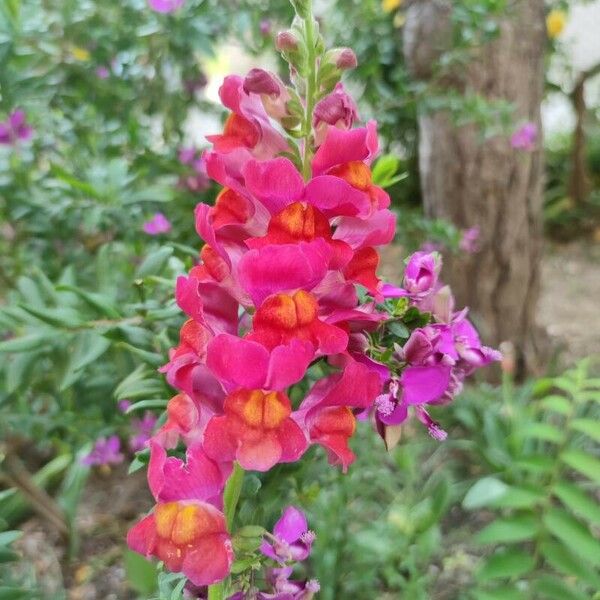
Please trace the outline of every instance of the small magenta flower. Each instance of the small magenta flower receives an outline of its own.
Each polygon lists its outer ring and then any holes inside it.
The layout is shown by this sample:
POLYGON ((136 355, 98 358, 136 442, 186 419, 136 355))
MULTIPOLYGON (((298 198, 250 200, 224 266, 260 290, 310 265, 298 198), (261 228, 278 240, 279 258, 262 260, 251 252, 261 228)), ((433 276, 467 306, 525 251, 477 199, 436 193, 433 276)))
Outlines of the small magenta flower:
POLYGON ((154 215, 152 219, 143 224, 143 231, 149 235, 157 235, 171 231, 172 226, 169 220, 161 213, 159 212, 154 215))
POLYGON ((7 145, 13 145, 20 141, 25 141, 31 138, 33 131, 32 127, 26 123, 26 117, 24 111, 19 109, 12 112, 4 122, 0 122, 0 144, 7 145))
POLYGON ((532 122, 527 122, 514 132, 511 138, 511 146, 515 149, 529 151, 534 150, 538 135, 538 128, 536 124, 532 122))
POLYGON ((107 79, 110 75, 110 71, 108 67, 104 65, 99 65, 95 70, 95 72, 96 76, 100 79, 107 79))
POLYGON ((157 417, 149 411, 146 411, 142 419, 133 419, 131 422, 132 435, 129 440, 129 445, 132 452, 137 452, 142 450, 146 447, 146 443, 151 439, 157 421, 157 417))
POLYGON ((473 227, 463 231, 461 239, 459 243, 459 248, 464 251, 471 254, 476 253, 479 249, 479 245, 478 243, 480 235, 480 231, 478 227, 473 227))
POLYGON ((268 35, 271 31, 272 27, 271 21, 267 19, 262 19, 259 26, 260 33, 264 36, 268 35))
POLYGON ((101 466, 121 463, 125 457, 120 452, 120 439, 115 435, 108 438, 101 437, 96 442, 93 449, 89 454, 82 458, 81 463, 88 466, 101 466))
POLYGON ((303 512, 294 506, 289 506, 284 511, 281 518, 276 523, 273 530, 273 535, 274 539, 273 543, 263 542, 260 548, 261 552, 266 556, 281 563, 292 561, 303 561, 310 555, 312 546, 315 539, 315 533, 309 530, 306 518, 303 512))
POLYGON ((126 413, 129 408, 131 407, 132 403, 129 399, 124 399, 119 401, 117 405, 120 412, 125 413, 126 413))
POLYGON ((183 6, 186 0, 148 0, 148 4, 150 8, 156 12, 165 14, 174 12, 183 6))

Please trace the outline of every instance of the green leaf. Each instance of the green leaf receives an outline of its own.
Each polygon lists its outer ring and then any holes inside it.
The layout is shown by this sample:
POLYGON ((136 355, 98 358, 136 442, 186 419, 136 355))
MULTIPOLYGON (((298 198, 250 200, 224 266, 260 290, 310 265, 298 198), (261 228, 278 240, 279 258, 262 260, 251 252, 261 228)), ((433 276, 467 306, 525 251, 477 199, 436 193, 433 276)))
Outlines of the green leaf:
POLYGON ((140 358, 150 365, 157 367, 165 363, 165 357, 160 354, 142 349, 125 342, 118 342, 116 346, 127 350, 140 358))
POLYGON ((19 587, 9 586, 0 586, 0 600, 29 600, 32 596, 32 592, 19 587))
POLYGON ((536 591, 543 595, 544 600, 590 600, 588 595, 574 589, 561 580, 556 577, 545 575, 534 582, 533 586, 536 591))
POLYGON ((527 600, 523 593, 515 586, 507 585, 487 590, 474 590, 474 596, 475 600, 527 600))
POLYGON ((24 352, 38 348, 47 340, 47 335, 36 334, 24 335, 26 336, 17 337, 0 342, 0 353, 7 352, 24 352))
POLYGON ((136 411, 150 409, 165 409, 168 403, 168 399, 147 399, 145 400, 141 400, 133 404, 126 409, 126 415, 136 411))
POLYGON ((163 270, 166 265, 168 260, 173 253, 173 248, 169 246, 165 246, 147 255, 136 271, 136 278, 142 278, 151 275, 158 275, 163 270))
POLYGON ((551 411, 556 412, 563 415, 569 415, 572 411, 572 406, 571 402, 562 396, 556 395, 550 395, 541 400, 540 405, 545 409, 551 411))
POLYGON ((489 524, 475 536, 476 541, 481 544, 488 544, 507 543, 521 541, 531 539, 538 533, 539 528, 538 523, 534 517, 530 515, 520 515, 511 517, 501 518, 489 524))
POLYGON ((574 552, 583 558, 590 561, 594 566, 600 566, 600 542, 594 538, 587 528, 564 510, 556 508, 551 508, 543 517, 543 522, 547 529, 555 536, 563 542, 574 552))
POLYGON ((531 553, 511 548, 494 554, 487 558, 484 564, 477 574, 477 579, 481 581, 486 581, 491 579, 519 577, 531 571, 535 565, 535 560, 531 553))
POLYGON ((81 327, 82 321, 78 313, 74 309, 65 307, 57 308, 51 308, 45 307, 41 309, 21 303, 20 307, 38 319, 52 326, 60 329, 81 327))
POLYGON ((599 484, 600 484, 600 461, 592 456, 580 450, 571 450, 562 453, 560 457, 563 462, 585 476, 599 484))
POLYGON ((522 430, 525 435, 529 437, 560 444, 564 439, 566 433, 549 424, 536 422, 525 425, 522 430))
POLYGON ((69 361, 65 369, 59 388, 60 391, 64 391, 74 383, 79 378, 81 370, 96 360, 110 348, 110 340, 92 331, 85 331, 75 335, 75 342, 69 354, 69 361))
POLYGON ((510 486, 504 495, 493 502, 492 506, 496 508, 510 508, 515 509, 526 508, 530 508, 546 500, 547 495, 544 490, 530 488, 519 486, 510 486))
POLYGON ((0 563, 14 562, 19 560, 21 557, 21 555, 15 551, 4 548, 0 548, 0 563))
POLYGON ((493 477, 484 477, 475 483, 469 490, 463 500, 462 505, 466 510, 471 510, 490 505, 492 503, 505 495, 509 488, 503 481, 493 477))
POLYGON ((580 580, 585 581, 594 588, 600 589, 600 576, 589 563, 576 556, 561 543, 556 541, 549 541, 542 544, 540 547, 541 552, 548 564, 558 571, 569 576, 573 576, 580 580))
POLYGON ((570 426, 571 428, 583 433, 598 442, 600 442, 600 421, 591 419, 582 419, 584 418, 571 421, 570 426))
POLYGON ((10 530, 12 531, 7 531, 0 533, 0 546, 7 546, 9 545, 22 536, 22 532, 17 530, 10 530))
POLYGON ((110 299, 100 293, 89 292, 75 286, 63 284, 56 287, 57 291, 68 291, 74 293, 91 307, 111 319, 117 319, 121 317, 120 313, 112 303, 110 299))
POLYGON ((553 471, 557 460, 551 456, 545 455, 532 455, 530 456, 526 456, 520 459, 514 461, 514 465, 519 468, 535 475, 545 475, 553 471))
POLYGON ((553 488, 553 493, 562 501, 565 506, 591 523, 595 525, 600 525, 600 505, 597 500, 592 498, 576 485, 568 482, 563 481, 556 484, 553 488))
POLYGON ((146 597, 151 595, 157 590, 157 578, 155 565, 140 555, 127 549, 124 555, 124 562, 128 583, 134 590, 146 597))

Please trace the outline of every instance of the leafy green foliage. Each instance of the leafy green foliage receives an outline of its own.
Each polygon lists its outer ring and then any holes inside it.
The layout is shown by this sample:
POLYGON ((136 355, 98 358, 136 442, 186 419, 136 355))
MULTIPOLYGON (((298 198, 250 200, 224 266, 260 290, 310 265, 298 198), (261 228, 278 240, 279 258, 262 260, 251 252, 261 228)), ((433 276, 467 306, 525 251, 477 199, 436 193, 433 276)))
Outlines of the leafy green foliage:
MULTIPOLYGON (((494 475, 481 478, 468 490, 462 505, 469 510, 485 507, 496 511, 495 518, 476 534, 476 540, 494 549, 476 575, 483 594, 497 591, 508 582, 519 582, 520 589, 529 590, 530 597, 571 598, 586 598, 600 587, 600 541, 597 536, 597 527, 600 517, 598 494, 600 490, 600 466, 597 430, 600 381, 588 376, 589 364, 586 360, 560 377, 538 381, 534 389, 540 396, 527 404, 506 395, 505 414, 491 413, 484 414, 481 457, 493 470, 494 475)), ((465 410, 460 420, 467 423, 469 411, 465 410)))

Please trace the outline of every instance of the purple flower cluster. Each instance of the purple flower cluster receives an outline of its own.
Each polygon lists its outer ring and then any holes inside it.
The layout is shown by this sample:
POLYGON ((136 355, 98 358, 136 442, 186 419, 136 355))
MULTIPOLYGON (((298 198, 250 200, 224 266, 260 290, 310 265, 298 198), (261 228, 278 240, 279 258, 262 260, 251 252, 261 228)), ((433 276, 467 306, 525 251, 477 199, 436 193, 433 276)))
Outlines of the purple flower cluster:
POLYGON ((390 371, 385 375, 384 393, 376 399, 375 417, 378 430, 384 438, 386 427, 399 425, 406 422, 411 406, 417 418, 428 428, 431 436, 439 440, 445 439, 446 434, 430 416, 425 405, 437 405, 449 403, 461 390, 464 379, 477 369, 502 358, 498 351, 482 345, 477 331, 467 318, 467 309, 454 311, 454 299, 449 287, 441 284, 438 279, 441 266, 441 257, 436 253, 417 252, 410 257, 404 274, 404 288, 384 287, 383 294, 387 297, 407 297, 412 305, 421 311, 432 313, 433 321, 424 327, 415 329, 403 346, 396 345, 393 357, 397 363, 403 366, 401 373, 398 377, 390 371))
POLYGON ((32 136, 33 130, 31 126, 27 124, 24 110, 15 110, 10 114, 6 120, 0 123, 0 145, 14 145, 21 141, 29 140, 32 136))

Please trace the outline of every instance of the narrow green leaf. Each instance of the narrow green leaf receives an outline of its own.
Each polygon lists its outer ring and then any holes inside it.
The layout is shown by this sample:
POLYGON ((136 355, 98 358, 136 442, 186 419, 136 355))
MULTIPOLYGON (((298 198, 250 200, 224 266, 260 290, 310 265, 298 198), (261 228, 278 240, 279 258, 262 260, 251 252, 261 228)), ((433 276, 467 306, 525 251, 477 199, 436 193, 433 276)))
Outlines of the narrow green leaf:
POLYGON ((9 545, 22 536, 22 532, 17 530, 10 530, 12 531, 7 531, 0 533, 0 546, 7 546, 9 545))
POLYGON ((600 442, 600 421, 591 419, 582 419, 574 419, 570 424, 571 428, 583 433, 598 442, 600 442))
POLYGON ((553 493, 562 501, 565 506, 591 523, 595 525, 600 525, 600 505, 598 501, 592 498, 576 485, 572 483, 562 481, 553 486, 553 493))
POLYGON ((55 327, 60 329, 71 328, 81 326, 82 321, 78 313, 73 309, 65 307, 55 308, 44 307, 43 309, 39 309, 30 305, 21 304, 20 307, 38 319, 55 327))
POLYGON ((572 405, 570 401, 563 396, 555 395, 551 395, 546 397, 540 401, 540 405, 545 409, 551 411, 556 412, 563 415, 569 415, 572 410, 572 405))
POLYGON ((592 456, 580 450, 571 450, 562 453, 560 457, 563 462, 585 476, 599 484, 600 484, 600 461, 592 456))
POLYGON ((63 391, 72 385, 79 377, 82 370, 87 366, 96 360, 110 348, 110 340, 92 331, 85 331, 75 335, 75 341, 69 355, 69 361, 65 369, 59 388, 60 391, 63 391))
POLYGON ((38 348, 46 342, 48 336, 39 334, 32 334, 13 338, 0 342, 0 353, 7 352, 24 352, 38 348))
POLYGON ((493 477, 484 477, 475 483, 469 490, 465 496, 462 503, 463 507, 468 510, 472 510, 478 508, 489 505, 503 496, 504 496, 509 488, 503 481, 493 477))
POLYGON ((547 529, 555 536, 563 542, 574 552, 583 558, 590 561, 594 566, 600 566, 600 541, 594 538, 587 528, 564 510, 556 508, 551 508, 543 517, 543 522, 547 529))
POLYGON ((56 289, 60 291, 68 291, 74 293, 91 307, 110 319, 117 319, 121 317, 121 315, 117 309, 107 297, 98 293, 86 291, 76 286, 70 285, 58 285, 56 289))
POLYGON ((531 553, 527 553, 523 551, 512 548, 494 554, 487 558, 484 564, 477 574, 478 581, 486 581, 491 579, 519 577, 531 571, 535 565, 535 560, 531 553))
POLYGON ((559 572, 569 576, 573 576, 580 580, 585 581, 594 588, 600 589, 600 576, 592 566, 586 561, 575 555, 559 541, 549 541, 542 544, 540 548, 541 552, 548 564, 559 572))
POLYGON ((157 275, 163 270, 166 265, 168 260, 173 253, 173 248, 169 246, 163 246, 157 250, 148 254, 139 266, 136 272, 136 277, 141 278, 151 275, 157 275))
POLYGON ((168 403, 168 399, 145 399, 137 402, 133 404, 127 409, 126 414, 141 410, 150 409, 165 409, 168 403))
POLYGON ((510 486, 504 495, 494 501, 491 505, 496 508, 507 508, 518 509, 531 508, 547 499, 545 491, 539 489, 533 489, 522 486, 510 486))
POLYGON ((556 577, 546 575, 541 577, 534 582, 533 586, 536 591, 543 595, 544 600, 590 600, 588 595, 572 588, 563 581, 556 577))
POLYGON ((516 542, 531 539, 538 533, 538 524, 535 518, 531 515, 522 515, 499 519, 491 523, 478 533, 475 538, 478 543, 483 544, 492 544, 516 542))
POLYGON ((558 429, 552 425, 545 423, 536 422, 525 425, 522 430, 525 435, 529 437, 560 444, 564 440, 565 432, 558 429))
POLYGON ((528 600, 520 590, 516 586, 508 585, 504 585, 502 586, 487 590, 474 590, 474 596, 475 600, 528 600))

